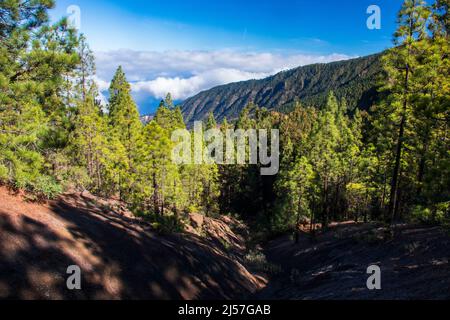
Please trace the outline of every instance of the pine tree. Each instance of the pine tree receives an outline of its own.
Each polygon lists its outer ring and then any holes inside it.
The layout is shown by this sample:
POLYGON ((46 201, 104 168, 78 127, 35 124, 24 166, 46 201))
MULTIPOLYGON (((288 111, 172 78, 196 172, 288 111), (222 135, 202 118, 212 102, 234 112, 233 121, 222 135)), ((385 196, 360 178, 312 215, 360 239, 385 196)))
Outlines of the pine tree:
POLYGON ((109 116, 109 122, 112 133, 124 147, 126 152, 127 157, 126 161, 123 165, 126 171, 121 174, 120 178, 120 190, 122 197, 129 193, 136 178, 136 162, 139 156, 139 152, 142 142, 142 124, 139 117, 139 113, 136 105, 131 95, 131 88, 121 67, 119 67, 110 85, 109 116))
POLYGON ((85 168, 89 179, 89 184, 84 186, 90 190, 100 192, 105 189, 104 180, 103 163, 107 161, 106 157, 108 142, 107 138, 108 134, 108 129, 106 120, 101 114, 100 106, 96 104, 95 99, 97 92, 94 85, 87 91, 83 91, 84 101, 80 102, 75 120, 74 127, 71 138, 72 147, 74 150, 79 163, 85 168))
POLYGON ((143 144, 139 159, 137 166, 138 173, 136 186, 133 190, 134 194, 134 202, 146 209, 150 209, 151 212, 163 215, 165 210, 171 205, 174 207, 181 207, 181 192, 179 193, 180 199, 176 199, 175 195, 181 188, 178 172, 178 168, 172 163, 171 158, 172 143, 169 136, 169 132, 164 129, 154 121, 152 121, 144 127, 143 135, 144 139, 147 143, 143 144))
POLYGON ((94 54, 88 45, 86 37, 82 34, 79 40, 78 53, 80 60, 79 64, 76 71, 77 85, 77 90, 80 96, 80 100, 86 101, 88 92, 94 84, 93 77, 95 75, 96 71, 95 61, 94 54))
POLYGON ((167 94, 164 101, 164 106, 170 110, 173 110, 175 107, 173 102, 171 93, 167 93, 167 94))
POLYGON ((436 0, 432 7, 432 12, 433 20, 432 27, 431 31, 435 34, 447 39, 450 35, 450 10, 449 12, 450 4, 450 0, 436 0))
POLYGON ((36 0, 31 2, 27 1, 9 1, 1 3, 0 12, 0 148, 0 179, 19 188, 26 188, 52 195, 59 189, 56 180, 49 175, 53 172, 46 164, 50 156, 66 146, 70 124, 65 99, 66 80, 72 73, 79 60, 76 52, 77 38, 74 30, 68 28, 67 21, 63 20, 50 26, 47 10, 54 6, 53 1, 36 0))
POLYGON ((401 166, 404 149, 405 138, 411 106, 411 71, 417 63, 417 43, 426 37, 426 23, 429 15, 429 11, 423 0, 406 0, 403 4, 398 16, 398 28, 394 35, 394 43, 397 48, 391 49, 384 59, 385 69, 388 74, 389 79, 386 88, 390 93, 388 103, 392 109, 392 113, 394 117, 398 118, 399 124, 398 133, 395 144, 395 155, 391 186, 391 192, 389 204, 389 213, 394 221, 398 219, 400 177, 402 169, 401 166))
POLYGON ((313 139, 314 145, 312 149, 312 163, 316 170, 320 191, 321 189, 321 204, 322 208, 320 215, 322 222, 322 226, 326 229, 330 216, 330 209, 332 188, 339 174, 339 160, 337 150, 339 146, 340 136, 340 132, 338 127, 336 118, 339 108, 337 99, 331 91, 328 97, 328 101, 324 110, 320 112, 313 139))
POLYGON ((302 156, 294 160, 292 164, 288 167, 283 168, 280 173, 276 183, 276 188, 280 202, 280 214, 275 216, 276 220, 271 222, 283 231, 286 228, 295 230, 296 242, 297 244, 299 240, 299 226, 302 217, 307 217, 313 220, 312 213, 310 210, 310 196, 312 195, 312 191, 314 180, 314 173, 313 168, 307 157, 302 156))
POLYGON ((414 107, 412 114, 412 124, 414 128, 413 144, 416 161, 415 176, 411 178, 414 182, 417 205, 429 207, 434 214, 441 203, 445 203, 450 197, 450 192, 446 186, 448 186, 447 171, 448 157, 443 150, 448 149, 449 144, 447 131, 449 122, 448 113, 450 103, 449 90, 450 82, 446 75, 450 72, 449 41, 448 25, 449 25, 448 1, 437 1, 432 7, 431 18, 428 25, 431 34, 424 40, 417 43, 418 53, 418 63, 414 71, 414 77, 412 85, 414 107), (437 171, 442 173, 436 175, 437 171))
POLYGON ((155 120, 161 127, 170 132, 179 129, 185 129, 186 127, 180 107, 174 107, 172 102, 170 92, 165 101, 161 101, 161 102, 158 108, 155 116, 155 120))
POLYGON ((217 123, 213 113, 211 112, 210 112, 206 121, 205 126, 206 130, 212 129, 216 129, 217 127, 217 123))

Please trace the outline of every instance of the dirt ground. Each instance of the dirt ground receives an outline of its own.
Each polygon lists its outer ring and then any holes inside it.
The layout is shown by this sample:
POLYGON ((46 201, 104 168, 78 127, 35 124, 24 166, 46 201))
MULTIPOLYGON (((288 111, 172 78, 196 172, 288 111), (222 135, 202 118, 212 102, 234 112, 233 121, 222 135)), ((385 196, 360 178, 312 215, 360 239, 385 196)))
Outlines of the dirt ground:
POLYGON ((306 233, 301 236, 299 244, 294 244, 293 240, 288 236, 277 239, 269 243, 265 251, 268 262, 282 267, 279 272, 271 276, 267 287, 257 293, 256 298, 263 299, 303 299, 307 300, 324 299, 329 300, 344 299, 348 300, 359 299, 369 300, 376 299, 387 300, 450 299, 450 233, 437 227, 398 225, 394 238, 388 236, 387 229, 375 224, 360 224, 348 223, 335 226, 325 234, 319 235, 314 242, 306 233), (366 269, 371 265, 379 265, 381 272, 381 290, 368 291, 366 283, 369 276, 366 269))
MULTIPOLYGON (((154 233, 143 223, 121 210, 115 211, 100 205, 89 195, 83 196, 76 194, 68 195, 44 205, 24 201, 23 197, 14 195, 6 189, 0 188, 0 299, 244 299, 264 286, 263 280, 250 274, 241 263, 239 250, 229 251, 225 248, 224 240, 200 237, 193 232, 181 235, 165 236, 154 233), (78 265, 82 271, 82 291, 71 291, 66 288, 67 268, 71 265, 78 265)), ((217 220, 208 222, 228 231, 230 239, 237 243, 242 240, 228 229, 230 222, 217 220)))
POLYGON ((437 227, 415 226, 399 226, 395 238, 388 237, 385 229, 381 225, 345 223, 333 226, 331 230, 311 241, 309 234, 303 233, 297 245, 289 236, 279 238, 262 247, 255 260, 265 271, 257 270, 248 262, 245 241, 246 227, 231 217, 212 219, 197 215, 190 215, 191 222, 185 233, 177 235, 162 235, 154 232, 149 225, 136 218, 119 203, 94 197, 88 194, 67 194, 57 200, 44 204, 32 203, 0 186, 0 299, 255 299, 450 299, 450 232, 437 227), (380 266, 382 274, 382 291, 369 291, 366 286, 367 267, 374 264, 380 266), (71 291, 66 288, 67 268, 71 265, 78 265, 82 271, 82 291, 71 291))

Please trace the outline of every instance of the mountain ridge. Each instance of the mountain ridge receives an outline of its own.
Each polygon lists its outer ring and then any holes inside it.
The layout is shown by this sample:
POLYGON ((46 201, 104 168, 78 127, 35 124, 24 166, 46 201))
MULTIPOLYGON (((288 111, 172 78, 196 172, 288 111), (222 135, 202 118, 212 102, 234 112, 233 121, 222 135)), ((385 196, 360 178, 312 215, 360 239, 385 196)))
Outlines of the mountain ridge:
POLYGON ((379 77, 382 73, 381 60, 382 52, 373 55, 328 63, 321 63, 304 66, 284 71, 260 80, 255 79, 222 85, 199 93, 185 100, 181 105, 182 111, 187 123, 205 119, 211 111, 220 122, 225 117, 232 120, 237 118, 239 113, 247 104, 251 103, 272 110, 288 112, 296 101, 310 106, 319 107, 323 105, 329 91, 333 91, 339 99, 346 98, 350 111, 356 108, 368 109, 378 97, 376 86, 379 77))

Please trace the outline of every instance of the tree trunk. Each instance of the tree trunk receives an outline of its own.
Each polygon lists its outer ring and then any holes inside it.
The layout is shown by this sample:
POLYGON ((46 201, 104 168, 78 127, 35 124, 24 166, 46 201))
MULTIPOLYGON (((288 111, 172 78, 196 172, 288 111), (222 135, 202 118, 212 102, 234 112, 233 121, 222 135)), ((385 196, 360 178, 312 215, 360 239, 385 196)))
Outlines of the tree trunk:
POLYGON ((326 177, 324 181, 324 191, 323 202, 322 219, 322 230, 325 230, 327 227, 328 206, 328 177, 326 177))
POLYGON ((429 145, 428 138, 427 138, 422 151, 418 171, 418 177, 417 175, 418 182, 417 193, 416 197, 420 200, 421 194, 422 196, 423 184, 423 179, 425 174, 426 156, 428 151, 429 145))
POLYGON ((398 217, 398 198, 399 176, 403 147, 404 133, 407 120, 406 117, 408 101, 409 67, 410 66, 406 65, 405 86, 404 98, 403 107, 400 126, 397 144, 394 169, 391 185, 391 191, 389 207, 389 212, 391 216, 391 223, 394 224, 398 217))
POLYGON ((314 238, 315 236, 315 221, 316 203, 314 198, 313 200, 311 213, 310 228, 310 232, 311 238, 314 238))
POLYGON ((301 201, 302 193, 299 193, 299 201, 297 215, 296 223, 295 228, 295 244, 298 244, 299 242, 299 235, 300 237, 299 228, 300 221, 301 207, 301 201))
POLYGON ((156 172, 154 172, 153 175, 153 209, 155 213, 159 213, 158 200, 158 186, 156 176, 156 172))

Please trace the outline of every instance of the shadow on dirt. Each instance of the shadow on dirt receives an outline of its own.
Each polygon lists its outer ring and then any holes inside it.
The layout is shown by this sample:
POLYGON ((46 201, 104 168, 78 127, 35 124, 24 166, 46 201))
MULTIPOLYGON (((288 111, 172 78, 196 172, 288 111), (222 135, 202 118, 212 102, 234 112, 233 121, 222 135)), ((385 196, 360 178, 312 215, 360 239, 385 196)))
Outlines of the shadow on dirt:
POLYGON ((8 212, 0 211, 0 298, 21 299, 241 299, 256 291, 259 286, 256 281, 239 262, 232 259, 224 252, 212 245, 209 241, 193 235, 161 236, 144 229, 135 222, 115 212, 108 212, 96 207, 81 197, 75 197, 50 203, 51 216, 45 223, 35 220, 32 213, 12 215, 8 212), (67 267, 76 264, 82 268, 82 291, 71 291, 66 289, 67 267))

